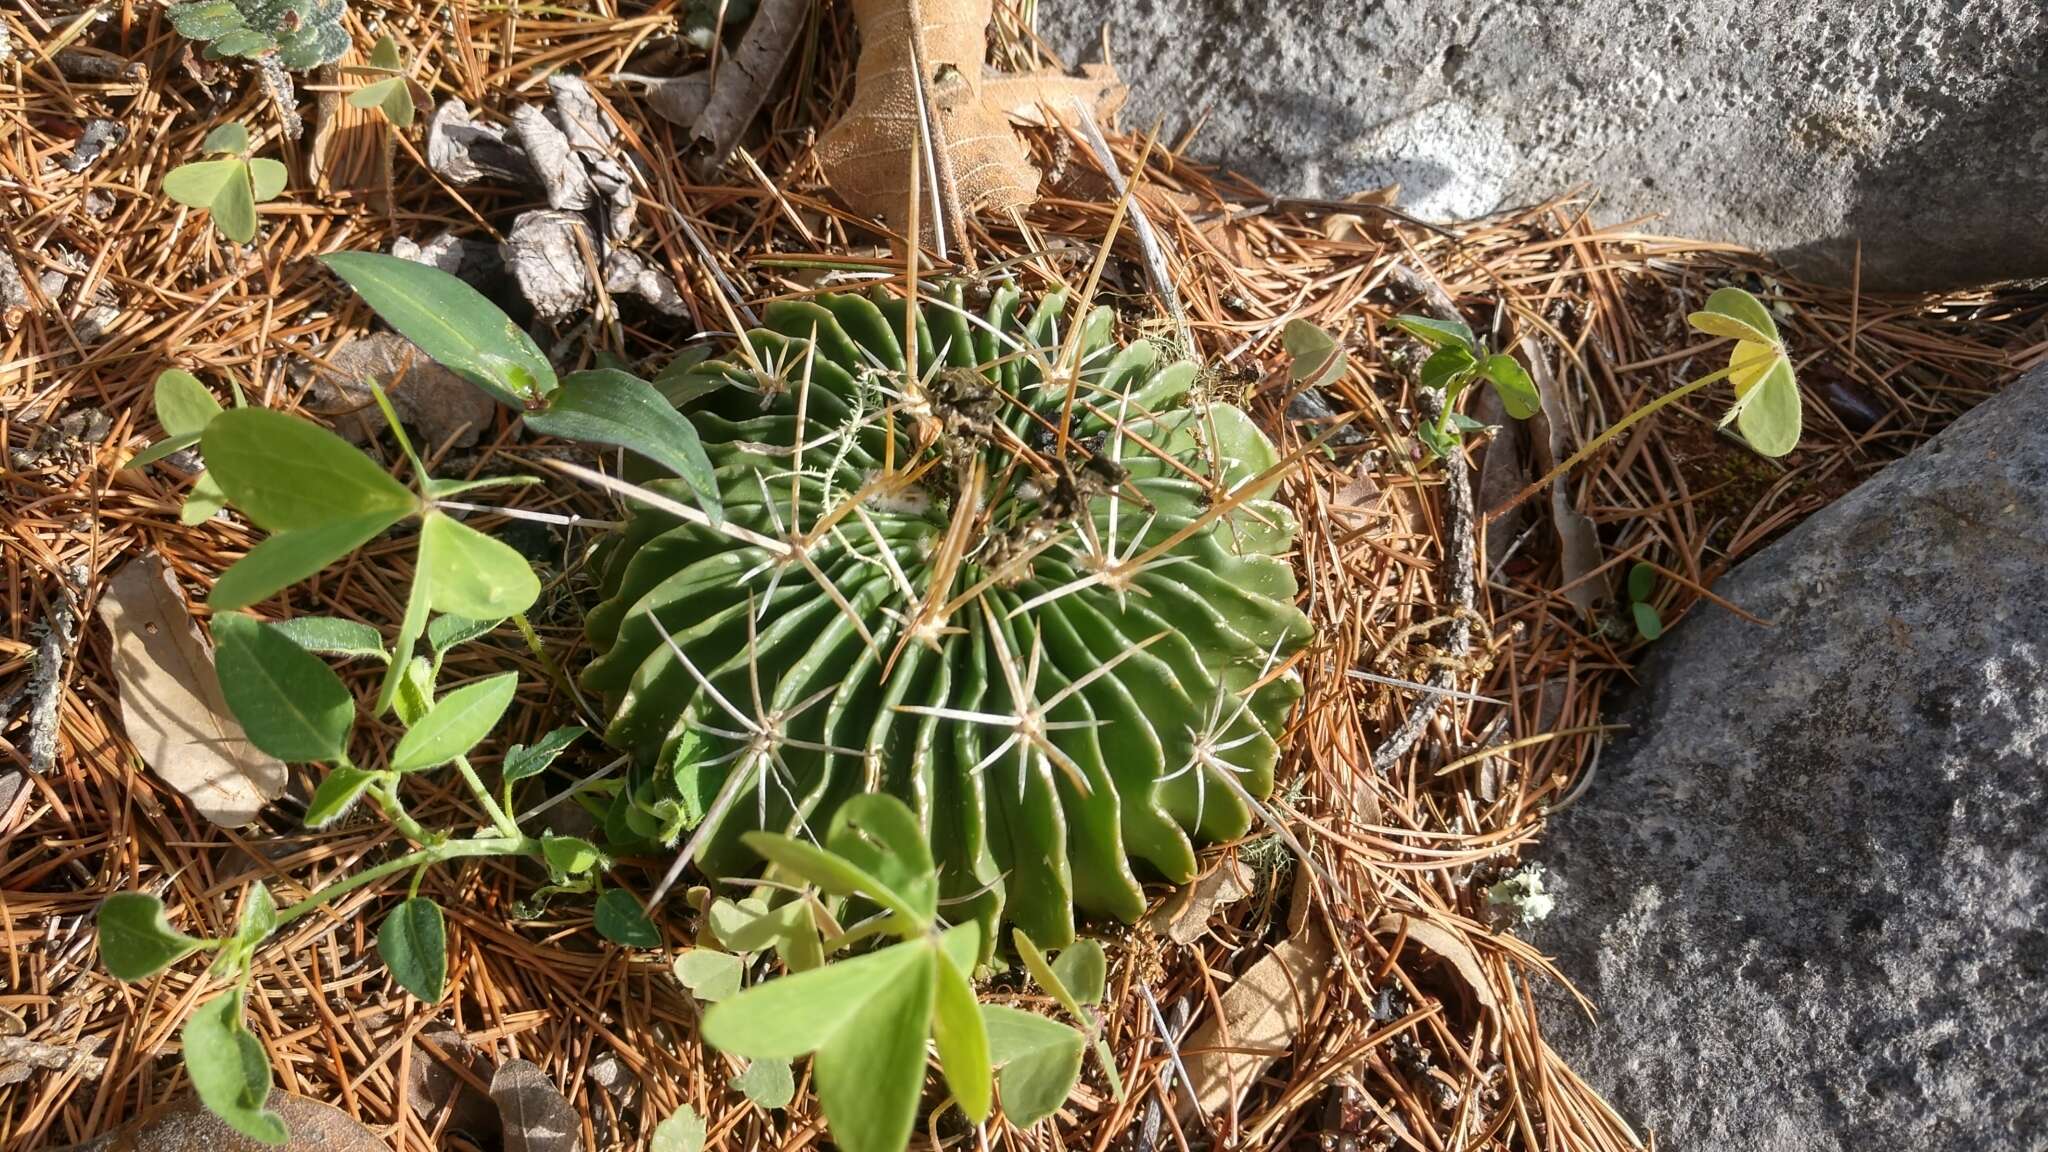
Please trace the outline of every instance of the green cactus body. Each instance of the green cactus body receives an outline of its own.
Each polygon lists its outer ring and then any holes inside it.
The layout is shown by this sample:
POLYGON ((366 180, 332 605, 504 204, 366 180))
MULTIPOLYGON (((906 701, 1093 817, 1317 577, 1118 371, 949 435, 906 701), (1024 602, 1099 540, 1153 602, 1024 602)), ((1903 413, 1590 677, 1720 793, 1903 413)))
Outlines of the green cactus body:
MULTIPOLYGON (((607 703, 609 740, 636 764, 605 817, 611 841, 644 852, 691 835, 705 870, 727 876, 759 867, 739 833, 822 829, 846 796, 883 789, 908 802, 929 832, 951 919, 1009 920, 1048 947, 1073 939, 1076 914, 1134 919, 1144 908, 1140 877, 1186 882, 1195 874, 1194 843, 1243 835, 1252 815, 1224 774, 1255 798, 1266 796, 1299 681, 1284 666, 1310 637, 1288 560, 1296 522, 1271 496, 1277 452, 1242 410, 1195 396, 1196 366, 1163 362, 1154 344, 1116 345, 1107 308, 1095 309, 1072 341, 1066 299, 1056 294, 1031 309, 1007 286, 971 315, 954 288, 919 309, 917 388, 904 383, 905 302, 885 296, 832 295, 772 305, 748 340, 759 364, 728 356, 664 378, 662 389, 691 419, 715 468, 727 524, 710 528, 643 504, 604 548, 601 604, 586 619, 595 656, 580 681, 607 703), (1057 365, 1081 363, 1073 398, 1057 365)), ((656 479, 645 486, 687 504, 681 481, 656 479)))

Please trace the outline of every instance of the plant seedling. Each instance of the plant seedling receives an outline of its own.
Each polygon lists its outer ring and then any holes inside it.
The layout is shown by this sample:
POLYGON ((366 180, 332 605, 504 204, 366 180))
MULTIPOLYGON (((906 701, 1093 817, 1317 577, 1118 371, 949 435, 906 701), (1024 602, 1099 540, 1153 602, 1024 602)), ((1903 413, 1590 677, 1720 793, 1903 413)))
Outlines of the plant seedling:
POLYGON ((288 180, 285 165, 274 159, 248 156, 250 140, 246 129, 240 122, 230 122, 214 129, 203 141, 202 151, 225 158, 184 164, 164 175, 163 192, 178 203, 207 211, 220 234, 237 243, 246 244, 253 240, 257 231, 256 205, 277 198, 288 180))
POLYGON ((1440 460, 1458 449, 1463 433, 1481 429, 1484 425, 1456 409, 1456 401, 1463 391, 1481 378, 1492 382, 1507 414, 1517 420, 1527 419, 1540 410, 1541 398, 1527 371, 1510 355, 1489 352, 1466 324, 1409 315, 1395 317, 1396 325, 1434 350, 1419 370, 1421 386, 1440 395, 1440 410, 1437 420, 1417 426, 1418 437, 1440 460))
POLYGON ((415 118, 417 100, 393 36, 386 34, 379 39, 373 48, 369 64, 365 71, 378 78, 348 95, 348 104, 359 109, 379 109, 392 124, 401 129, 410 128, 415 118))
MULTIPOLYGON (((703 1037, 721 1051, 759 1061, 785 1061, 812 1055, 814 1086, 836 1144, 849 1152, 901 1152, 914 1126, 925 1073, 927 1045, 934 1045, 955 1105, 978 1125, 993 1109, 994 1039, 1022 1031, 1014 1017, 1029 1017, 1040 1031, 1036 1048, 1006 1044, 1005 1059, 1017 1061, 1047 1047, 1044 1037, 1056 1028, 1073 1052, 1069 1073, 1061 1084, 1037 1086, 1037 1095, 1065 1097, 1078 1073, 1082 1037, 1071 1028, 1013 1009, 977 1004, 970 978, 980 945, 980 927, 972 921, 946 929, 938 919, 938 877, 926 836, 907 804, 883 792, 848 799, 834 815, 823 847, 779 833, 748 832, 742 841, 782 873, 809 883, 824 896, 870 902, 877 910, 864 922, 826 942, 828 954, 874 936, 894 936, 899 942, 866 954, 761 984, 713 1003, 704 1016, 703 1037)), ((1006 1069, 1005 1106, 1011 1108, 1006 1069)))
POLYGON ((1705 334, 1735 340, 1727 366, 1664 394, 1623 417, 1540 478, 1485 514, 1488 524, 1587 459, 1626 430, 1669 405, 1724 379, 1731 380, 1736 399, 1719 424, 1724 428, 1732 422, 1749 448, 1770 459, 1782 456, 1796 448, 1802 429, 1801 400, 1789 355, 1768 308, 1754 296, 1741 288, 1725 287, 1713 292, 1702 310, 1688 315, 1689 326, 1705 334))
POLYGON ((1630 570, 1627 585, 1632 615, 1639 637, 1647 642, 1658 639, 1663 634, 1663 621, 1651 598, 1655 590, 1657 572, 1650 564, 1636 563, 1630 570))

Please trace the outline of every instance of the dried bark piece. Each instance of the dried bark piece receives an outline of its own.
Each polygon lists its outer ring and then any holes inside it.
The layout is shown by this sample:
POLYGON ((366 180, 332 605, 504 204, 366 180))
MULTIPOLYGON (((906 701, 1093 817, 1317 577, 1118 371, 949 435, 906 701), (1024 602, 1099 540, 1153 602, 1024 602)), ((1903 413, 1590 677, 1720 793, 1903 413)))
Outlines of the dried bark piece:
POLYGON ((534 178, 533 168, 519 148, 507 142, 504 127, 473 121, 467 107, 459 100, 450 99, 437 106, 427 128, 427 159, 432 170, 457 184, 469 184, 488 177, 518 184, 526 183, 534 178))
POLYGON ((487 394, 433 361, 412 342, 394 333, 376 333, 347 341, 326 358, 326 366, 311 366, 311 409, 331 422, 337 432, 353 443, 364 444, 381 433, 386 424, 366 381, 373 380, 386 391, 401 422, 417 431, 428 446, 469 447, 491 423, 497 406, 487 394))
POLYGON ((882 219, 900 232, 908 228, 911 147, 922 135, 930 139, 931 182, 937 185, 937 202, 923 212, 925 238, 935 239, 934 217, 943 222, 949 240, 964 249, 968 214, 1023 206, 1035 200, 1039 175, 1011 124, 1012 115, 1040 116, 1041 103, 1057 109, 1078 97, 1091 102, 1105 119, 1121 99, 1122 87, 1105 65, 1082 79, 1044 72, 1013 76, 989 75, 984 66, 992 0, 853 0, 861 41, 853 106, 819 141, 818 156, 832 189, 856 212, 882 219))
POLYGON ((113 664, 124 727, 144 762, 212 822, 227 827, 245 826, 286 787, 286 766, 251 745, 221 693, 210 648, 201 637, 174 576, 154 553, 147 553, 123 566, 108 582, 97 609, 114 642, 113 664))
POLYGON ((591 269, 599 250, 588 225, 580 214, 568 211, 536 210, 519 215, 505 242, 506 262, 525 297, 541 320, 550 323, 562 321, 588 305, 595 296, 591 269))

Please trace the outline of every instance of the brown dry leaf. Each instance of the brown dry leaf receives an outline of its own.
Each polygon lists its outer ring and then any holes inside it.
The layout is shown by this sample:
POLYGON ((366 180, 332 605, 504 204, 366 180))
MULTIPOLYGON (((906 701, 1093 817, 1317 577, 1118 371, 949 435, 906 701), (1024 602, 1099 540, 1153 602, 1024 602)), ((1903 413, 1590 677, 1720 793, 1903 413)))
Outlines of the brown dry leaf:
MULTIPOLYGON (((1560 475, 1549 492, 1553 526, 1559 538, 1562 574, 1566 598, 1588 616, 1614 597, 1608 574, 1585 578, 1602 564, 1602 549, 1593 522, 1575 507, 1570 475, 1560 475)), ((1532 442, 1533 468, 1539 475, 1546 473, 1573 451, 1569 438, 1571 425, 1563 397, 1538 342, 1526 337, 1521 343, 1522 357, 1538 390, 1542 409, 1529 420, 1532 442)))
POLYGON ((1400 935, 1405 922, 1408 943, 1426 950, 1444 962, 1455 972, 1477 1001, 1490 1011, 1498 1013, 1499 1001, 1476 954, 1458 933, 1422 919, 1398 913, 1389 913, 1378 920, 1372 929, 1374 936, 1393 937, 1400 935))
POLYGON ((1011 123, 1013 116, 1041 121, 1041 104, 1060 111, 1076 98, 1088 102, 1105 121, 1120 103, 1124 90, 1108 65, 1092 66, 1082 78, 1043 71, 1014 76, 989 75, 984 65, 993 0, 853 0, 861 40, 852 106, 818 143, 818 159, 832 188, 856 213, 881 218, 900 233, 908 228, 910 198, 910 150, 922 135, 919 92, 930 115, 930 157, 939 203, 931 205, 931 187, 920 188, 924 236, 935 237, 934 218, 943 219, 949 241, 963 248, 967 245, 966 219, 969 213, 1020 207, 1036 199, 1039 174, 1011 123))
POLYGON ((1217 913, 1252 893, 1251 877, 1233 855, 1221 860, 1217 866, 1190 884, 1184 885, 1143 920, 1144 925, 1184 946, 1191 945, 1207 931, 1210 919, 1217 913))
POLYGON ((413 1111, 430 1131, 461 1133, 483 1142, 496 1142, 500 1129, 499 1111, 482 1088, 488 1085, 489 1066, 484 1052, 448 1026, 432 1026, 415 1038, 408 1068, 408 1100, 413 1111))
POLYGON ((388 1146, 365 1126, 331 1106, 273 1088, 265 1107, 279 1114, 292 1134, 283 1146, 268 1145, 238 1133, 205 1109, 194 1095, 186 1095, 164 1111, 133 1121, 111 1133, 58 1152, 327 1152, 388 1152, 388 1146))
POLYGON ((503 1132, 503 1146, 506 1152, 577 1152, 582 1146, 580 1121, 564 1095, 538 1066, 525 1060, 513 1059, 500 1064, 491 1082, 490 1093, 499 1110, 503 1132))
POLYGON ((228 709, 216 678, 211 650, 200 635, 174 576, 153 551, 125 564, 108 582, 97 608, 114 641, 113 664, 124 726, 143 761, 208 819, 227 828, 251 823, 264 805, 282 793, 288 780, 284 764, 253 747, 228 709))
POLYGON ((389 122, 377 109, 361 109, 347 103, 348 90, 363 83, 361 70, 367 61, 360 47, 353 45, 339 62, 321 68, 316 79, 321 86, 316 105, 313 134, 305 152, 306 175, 323 197, 354 193, 366 196, 373 211, 383 211, 391 184, 397 143, 389 122))
POLYGON ((1184 1122, 1197 1113, 1216 1116, 1251 1085, 1277 1060, 1289 1054, 1307 1019, 1328 984, 1332 949, 1318 922, 1305 921, 1299 930, 1240 975, 1220 999, 1221 1015, 1208 1018, 1181 1048, 1194 1105, 1182 1094, 1180 1108, 1184 1122))

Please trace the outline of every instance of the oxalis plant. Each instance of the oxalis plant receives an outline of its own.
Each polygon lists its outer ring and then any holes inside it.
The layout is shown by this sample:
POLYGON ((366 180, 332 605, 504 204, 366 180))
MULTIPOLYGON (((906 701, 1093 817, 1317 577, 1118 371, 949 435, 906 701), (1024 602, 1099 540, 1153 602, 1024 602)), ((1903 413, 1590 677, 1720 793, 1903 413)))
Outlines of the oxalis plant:
MULTIPOLYGON (((103 906, 100 941, 111 972, 135 980, 202 949, 228 990, 194 1013, 185 1045, 200 1098, 242 1132, 280 1140, 261 1046, 240 1023, 254 953, 268 936, 349 891, 410 872, 410 890, 379 931, 379 949, 401 986, 431 1000, 445 991, 441 913, 418 894, 422 870, 454 858, 525 855, 546 864, 552 891, 596 891, 599 933, 630 947, 662 942, 639 899, 603 879, 615 854, 672 852, 655 904, 687 865, 754 890, 741 901, 702 899, 707 938, 677 962, 677 978, 708 1002, 704 1038, 750 1064, 742 1090, 787 1102, 787 1060, 809 1054, 834 1141, 857 1152, 900 1149, 916 1117, 928 1040, 965 1118, 1036 1122, 1063 1102, 1091 1040, 1114 1091, 1120 1080, 1100 1036, 1101 946, 1075 937, 1076 914, 1136 917, 1142 878, 1189 879, 1197 842, 1242 835, 1267 791, 1298 682, 1287 665, 1309 637, 1287 562, 1294 521, 1270 493, 1289 466, 1240 409, 1203 396, 1196 367, 1110 340, 1111 315, 1054 294, 1029 308, 1014 288, 933 290, 920 301, 843 294, 774 305, 726 357, 687 357, 652 382, 615 368, 558 376, 530 338, 473 290, 445 273, 389 257, 341 253, 325 261, 393 327, 546 434, 629 449, 625 480, 568 463, 557 467, 627 497, 629 522, 600 545, 604 601, 587 620, 599 656, 581 675, 610 714, 603 736, 632 763, 626 778, 581 780, 574 794, 604 818, 604 843, 527 833, 467 760, 509 707, 517 684, 506 674, 439 692, 445 649, 509 617, 521 626, 539 585, 517 553, 456 519, 472 489, 532 478, 431 479, 375 389, 415 479, 410 488, 329 432, 277 412, 220 406, 182 372, 158 383, 164 454, 197 444, 207 469, 192 498, 206 511, 229 506, 272 534, 221 576, 211 595, 223 693, 254 744, 282 760, 328 765, 307 817, 319 827, 367 800, 413 847, 283 908, 255 889, 232 936, 204 941, 175 931, 155 897, 125 893, 103 906), (408 520, 418 520, 418 563, 393 645, 375 628, 321 619, 264 623, 240 612, 408 520), (355 700, 319 654, 385 662, 373 710, 395 712, 405 735, 381 757, 354 747, 355 700), (420 827, 402 805, 405 776, 456 771, 487 821, 470 833, 420 827), (1078 1027, 975 999, 970 976, 994 969, 1003 924, 1017 959, 1078 1027), (742 983, 770 947, 790 976, 742 983)), ((541 772, 580 732, 568 728, 506 755, 502 788, 541 772)))

